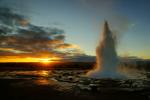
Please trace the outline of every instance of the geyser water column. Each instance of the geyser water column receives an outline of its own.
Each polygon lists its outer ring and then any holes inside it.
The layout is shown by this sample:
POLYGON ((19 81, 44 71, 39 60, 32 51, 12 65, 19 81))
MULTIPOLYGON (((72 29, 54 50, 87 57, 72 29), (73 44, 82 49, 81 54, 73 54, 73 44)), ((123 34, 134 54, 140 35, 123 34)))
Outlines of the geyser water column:
POLYGON ((108 25, 107 21, 105 21, 102 34, 101 33, 101 38, 98 45, 96 49, 96 64, 95 68, 87 73, 88 77, 97 78, 119 78, 120 76, 117 72, 118 59, 115 46, 115 41, 114 36, 110 30, 108 25))

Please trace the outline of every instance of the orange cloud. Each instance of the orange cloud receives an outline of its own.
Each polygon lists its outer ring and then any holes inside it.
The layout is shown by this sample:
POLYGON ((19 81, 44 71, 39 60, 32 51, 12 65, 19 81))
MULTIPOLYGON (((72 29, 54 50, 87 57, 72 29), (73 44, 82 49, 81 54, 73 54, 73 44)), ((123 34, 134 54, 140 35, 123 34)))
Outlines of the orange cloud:
POLYGON ((65 34, 64 30, 56 28, 47 27, 35 25, 30 22, 27 17, 24 16, 19 14, 14 11, 11 11, 14 9, 6 8, 2 8, 1 6, 0 11, 0 16, 2 16, 0 19, 0 60, 3 61, 28 61, 33 60, 33 62, 38 60, 40 58, 49 58, 54 57, 65 58, 69 56, 74 56, 78 55, 83 54, 81 51, 79 46, 73 44, 65 43, 65 34), (4 16, 7 15, 9 16, 4 16), (15 27, 15 31, 14 29, 15 27))
POLYGON ((74 44, 70 44, 64 43, 65 44, 61 44, 56 47, 57 48, 62 49, 66 49, 70 48, 75 49, 80 49, 80 47, 79 46, 74 44))
POLYGON ((25 19, 21 19, 23 20, 19 20, 19 24, 22 26, 26 26, 29 25, 29 21, 25 19))

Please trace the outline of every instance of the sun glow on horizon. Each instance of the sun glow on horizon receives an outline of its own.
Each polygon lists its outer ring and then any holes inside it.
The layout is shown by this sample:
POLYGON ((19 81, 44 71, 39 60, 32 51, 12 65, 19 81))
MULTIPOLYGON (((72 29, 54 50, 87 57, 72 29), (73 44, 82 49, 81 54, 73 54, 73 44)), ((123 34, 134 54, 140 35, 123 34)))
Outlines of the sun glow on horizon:
POLYGON ((50 64, 48 63, 52 62, 50 58, 42 58, 44 59, 40 59, 40 62, 44 64, 50 64))
POLYGON ((9 63, 14 62, 18 62, 19 63, 26 62, 24 63, 29 62, 39 62, 45 64, 46 64, 56 61, 58 61, 62 58, 55 57, 49 58, 45 57, 47 58, 38 58, 30 57, 26 57, 22 58, 15 56, 11 57, 13 56, 8 56, 5 58, 0 58, 0 62, 3 63, 7 63, 11 62, 9 63))

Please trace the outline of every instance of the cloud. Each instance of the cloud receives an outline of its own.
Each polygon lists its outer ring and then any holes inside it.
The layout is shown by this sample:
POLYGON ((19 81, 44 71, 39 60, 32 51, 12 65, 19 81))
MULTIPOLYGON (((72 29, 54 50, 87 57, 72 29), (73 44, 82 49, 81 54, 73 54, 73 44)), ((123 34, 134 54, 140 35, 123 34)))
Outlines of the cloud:
POLYGON ((76 45, 72 44, 64 43, 65 44, 61 44, 56 47, 56 48, 61 49, 70 49, 68 48, 80 49, 80 47, 76 45))
POLYGON ((63 61, 74 62, 95 62, 96 61, 96 57, 94 56, 87 55, 83 54, 84 55, 79 55, 66 57, 64 59, 60 59, 63 61))
POLYGON ((0 7, 0 20, 1 18, 0 22, 4 24, 9 26, 13 26, 14 24, 18 24, 23 25, 21 23, 24 21, 25 24, 25 20, 27 24, 27 17, 21 15, 14 12, 9 8, 0 7))
POLYGON ((66 43, 65 42, 65 31, 61 29, 48 27, 38 26, 31 23, 28 19, 28 18, 15 12, 8 8, 4 8, 0 7, 0 56, 6 57, 10 56, 19 57, 50 57, 55 56, 63 58, 68 57, 74 55, 74 56, 84 54, 77 45, 66 43))

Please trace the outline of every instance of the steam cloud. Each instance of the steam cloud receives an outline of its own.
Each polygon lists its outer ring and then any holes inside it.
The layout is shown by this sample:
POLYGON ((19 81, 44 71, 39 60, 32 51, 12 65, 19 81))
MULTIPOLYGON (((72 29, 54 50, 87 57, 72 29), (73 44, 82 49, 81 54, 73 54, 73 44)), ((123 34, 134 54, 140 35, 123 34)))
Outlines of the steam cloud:
POLYGON ((100 42, 98 46, 97 45, 96 54, 97 59, 96 57, 97 62, 96 60, 96 65, 95 69, 89 72, 88 71, 88 76, 92 77, 93 78, 117 78, 121 76, 117 73, 118 60, 117 51, 116 53, 115 43, 113 35, 108 26, 108 24, 109 23, 105 22, 103 31, 102 33, 100 42))

